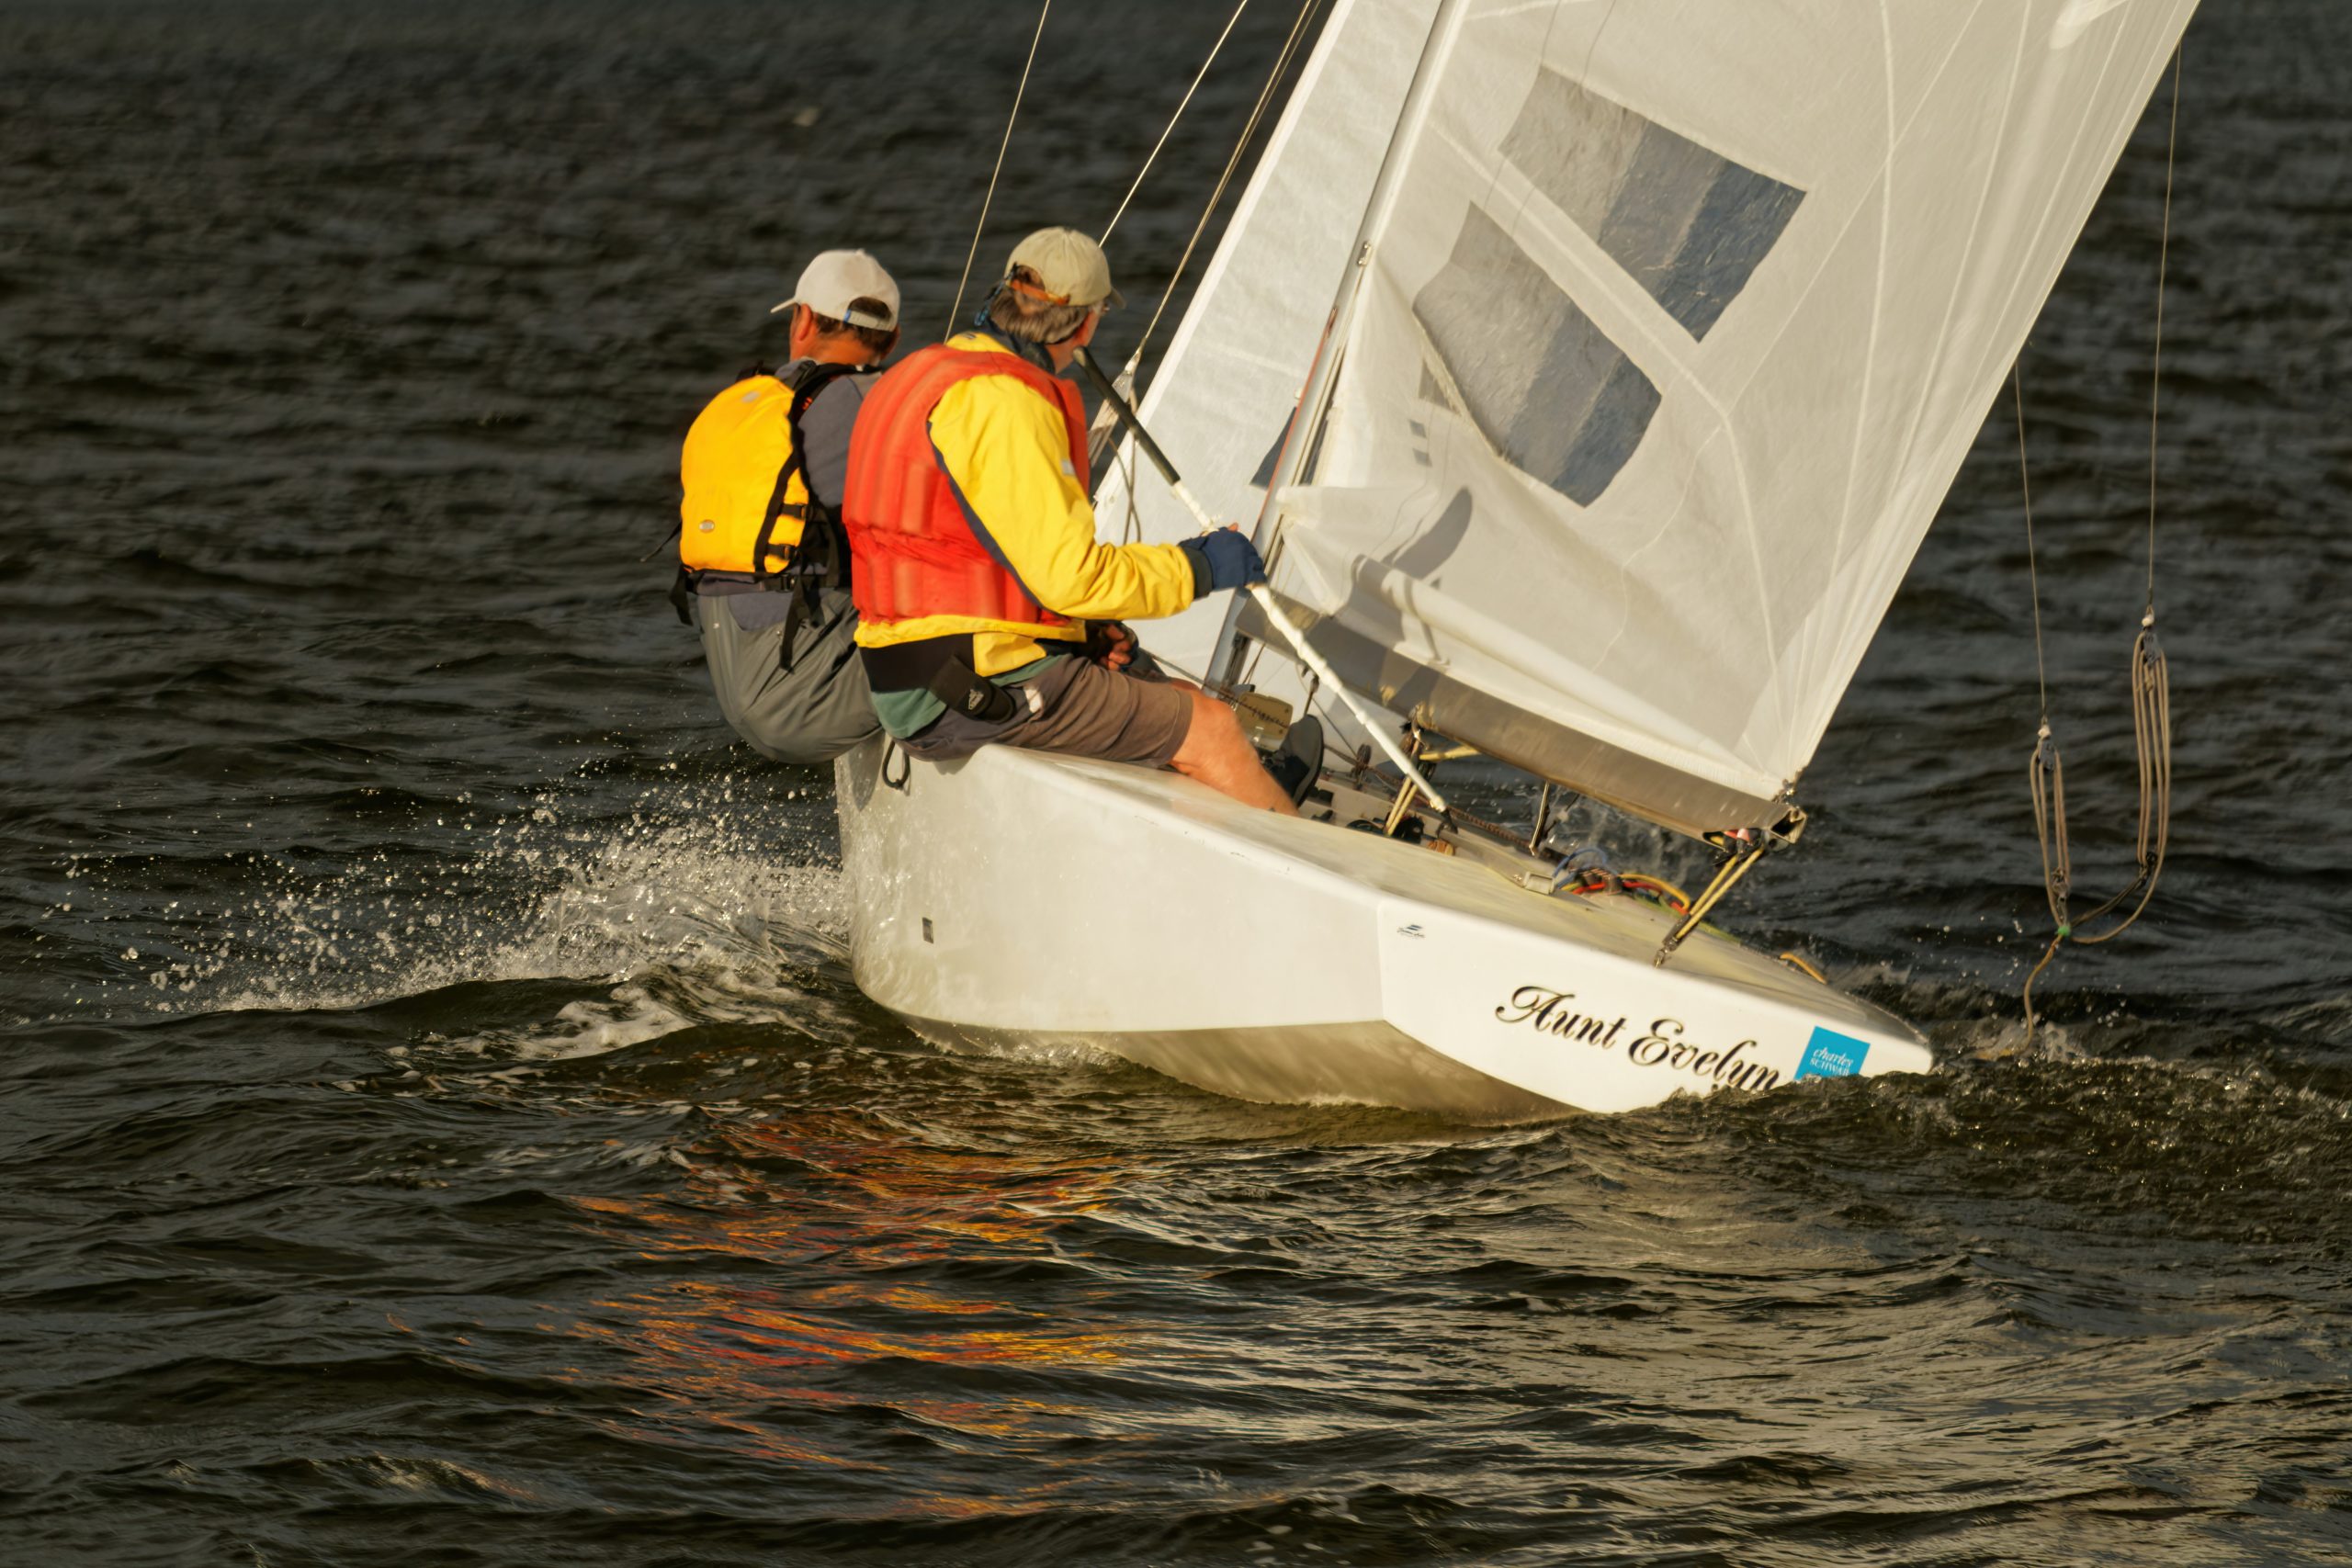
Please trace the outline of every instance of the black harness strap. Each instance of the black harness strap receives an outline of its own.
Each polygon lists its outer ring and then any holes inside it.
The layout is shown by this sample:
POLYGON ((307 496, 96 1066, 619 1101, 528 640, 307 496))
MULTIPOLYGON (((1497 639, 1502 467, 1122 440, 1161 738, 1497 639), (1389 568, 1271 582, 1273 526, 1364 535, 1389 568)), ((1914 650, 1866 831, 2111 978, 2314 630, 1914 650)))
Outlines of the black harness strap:
POLYGON ((978 674, 973 663, 972 638, 967 634, 859 649, 871 686, 876 693, 925 689, 953 711, 987 723, 1001 723, 1013 716, 1020 705, 1011 691, 978 674))
POLYGON ((786 502, 792 479, 799 476, 806 486, 805 449, 799 427, 800 420, 818 391, 839 375, 848 373, 851 367, 809 362, 795 367, 782 381, 791 395, 786 417, 791 449, 778 471, 751 556, 752 576, 764 586, 767 581, 783 573, 769 567, 773 537, 777 521, 789 514, 806 524, 812 508, 786 502))
POLYGON ((794 395, 786 415, 793 449, 778 476, 752 554, 753 577, 763 589, 780 581, 790 598, 779 644, 779 668, 787 675, 793 668, 795 640, 802 624, 818 625, 821 618, 820 589, 846 583, 845 559, 835 540, 841 529, 837 507, 820 501, 808 479, 800 420, 815 399, 831 382, 862 367, 831 363, 806 362, 795 368, 785 383, 794 395), (773 573, 766 568, 773 531, 778 519, 789 513, 802 522, 800 543, 787 551, 786 567, 773 573), (783 499, 795 474, 799 475, 810 501, 805 505, 787 504, 783 499))

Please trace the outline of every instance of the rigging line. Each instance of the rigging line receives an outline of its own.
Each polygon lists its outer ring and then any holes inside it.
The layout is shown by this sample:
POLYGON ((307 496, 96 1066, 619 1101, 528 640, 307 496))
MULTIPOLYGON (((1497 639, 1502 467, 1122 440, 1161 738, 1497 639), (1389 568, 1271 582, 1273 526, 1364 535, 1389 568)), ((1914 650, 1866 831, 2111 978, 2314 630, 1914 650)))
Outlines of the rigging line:
POLYGON ((1053 0, 1043 0, 1037 23, 979 215, 946 329, 950 336, 956 332, 963 298, 967 288, 1018 115, 1053 0))
POLYGON ((2173 89, 2170 114, 2155 314, 2155 339, 2152 368, 2147 584, 2147 615, 2153 619, 2155 573, 2155 530, 2157 508, 2157 446, 2165 295, 2168 258, 2169 225, 2176 157, 2183 44, 2177 44, 2173 62, 2173 89))
POLYGON ((2166 858, 2171 806, 2171 739, 2168 664, 2154 630, 2155 528, 2157 503, 2157 446, 2164 297, 2166 270, 2183 46, 2176 44, 2156 308, 2155 344, 2152 370, 2147 590, 2146 608, 2132 649, 2131 681, 2139 778, 2139 822, 2136 849, 2137 874, 2124 888, 2074 923, 2073 941, 2090 945, 2109 941, 2132 925, 2149 906, 2166 858), (2137 894, 2137 903, 2114 926, 2091 933, 2083 928, 2117 911, 2137 894))
POLYGON ((1313 13, 1321 7, 1322 0, 1304 0, 1291 31, 1202 213, 1138 342, 1136 353, 1138 357, 1152 337, 1204 234, 1242 159, 1281 80, 1286 74, 1313 13))
POLYGON ((2021 991, 2025 1026, 2024 1039, 2018 1049, 2022 1050, 2030 1043, 2039 1022, 2039 1017, 2033 1006, 2032 996, 2033 987, 2067 938, 2068 932, 2063 929, 2054 934, 2039 961, 2027 977, 2021 991))
POLYGON ((1223 46, 1249 5, 1250 0, 1239 0, 1235 8, 1159 138, 1113 217, 1098 239, 1098 245, 1106 246, 1113 231, 1140 187, 1223 46))
POLYGON ((2022 397, 2021 354, 2013 364, 2013 387, 2019 449, 2021 490, 2029 550, 2029 568, 2041 716, 2043 733, 2047 735, 2049 713, 2043 641, 2040 610, 2038 570, 2031 508, 2022 397))
POLYGON ((1136 501, 1136 473, 1132 446, 1124 444, 1113 449, 1113 464, 1121 479, 1124 493, 1125 513, 1121 530, 1121 544, 1143 543, 1140 515, 1136 501))

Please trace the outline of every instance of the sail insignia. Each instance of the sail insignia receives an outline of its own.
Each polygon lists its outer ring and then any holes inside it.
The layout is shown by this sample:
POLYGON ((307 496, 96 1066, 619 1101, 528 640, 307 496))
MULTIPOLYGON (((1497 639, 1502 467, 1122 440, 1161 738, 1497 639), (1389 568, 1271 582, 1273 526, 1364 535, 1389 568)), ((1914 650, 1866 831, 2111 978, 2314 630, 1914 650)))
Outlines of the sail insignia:
MULTIPOLYGON (((1766 259, 1805 193, 1744 166, 1549 69, 1541 70, 1499 147, 1500 153, 1698 341, 1704 338, 1766 259)), ((1472 415, 1499 456, 1581 506, 1596 502, 1640 446, 1661 400, 1658 387, 1483 207, 1472 205, 1446 265, 1415 297, 1414 312, 1472 415)))
POLYGON ((1501 457, 1582 506, 1598 500, 1639 446, 1660 400, 1658 388, 1486 212, 1474 206, 1465 217, 1450 261, 1415 299, 1414 311, 1476 420, 1501 457))
POLYGON ((1541 70, 1500 149, 1528 178, 1696 339, 1704 339, 1779 240, 1806 194, 1701 145, 1552 69, 1541 70))

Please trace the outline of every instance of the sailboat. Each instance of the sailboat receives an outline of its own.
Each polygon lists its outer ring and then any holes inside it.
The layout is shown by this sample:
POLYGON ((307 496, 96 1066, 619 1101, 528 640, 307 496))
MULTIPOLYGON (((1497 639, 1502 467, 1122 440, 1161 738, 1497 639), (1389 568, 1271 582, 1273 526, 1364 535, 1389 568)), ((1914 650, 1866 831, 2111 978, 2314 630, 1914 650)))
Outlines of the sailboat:
MULTIPOLYGON (((1369 1101, 1487 1121, 1625 1111, 1672 1097, 1932 1067, 1928 1044, 1905 1021, 1702 919, 1733 882, 1803 832, 1801 775, 2189 18, 2196 0, 2043 0, 1869 7, 1781 0, 1683 0, 1672 6, 1505 0, 1338 0, 1142 406, 1143 420, 1218 513, 1255 521, 1274 601, 1350 691, 1418 729, 1713 847, 1721 870, 1695 897, 1562 860, 1540 837, 1471 822, 1363 764, 1327 769, 1301 820, 1250 812, 1174 774, 995 748, 942 767, 869 745, 837 764, 854 977, 866 995, 942 1043, 1106 1050, 1216 1092, 1257 1100, 1369 1101)), ((1261 712, 1324 700, 1264 610, 1237 602, 1151 627, 1155 649, 1261 712)), ((1196 525, 1148 474, 1125 469, 1097 498, 1105 525, 1165 541, 1196 525)))

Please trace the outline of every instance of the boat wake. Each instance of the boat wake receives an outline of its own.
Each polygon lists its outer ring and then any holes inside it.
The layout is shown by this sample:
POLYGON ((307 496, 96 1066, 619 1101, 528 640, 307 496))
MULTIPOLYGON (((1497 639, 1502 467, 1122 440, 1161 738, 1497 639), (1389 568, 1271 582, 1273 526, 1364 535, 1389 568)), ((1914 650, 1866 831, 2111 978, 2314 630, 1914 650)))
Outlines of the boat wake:
MULTIPOLYGON (((533 1059, 605 1053, 698 1023, 746 1021, 806 1011, 820 1001, 811 977, 840 966, 845 921, 840 873, 826 843, 802 824, 737 805, 732 780, 684 791, 646 792, 621 812, 590 813, 550 793, 507 818, 465 822, 476 851, 461 859, 428 859, 405 843, 377 844, 322 876, 311 863, 253 860, 242 891, 210 910, 167 906, 116 957, 131 973, 111 988, 141 1010, 188 1016, 254 1010, 350 1012, 461 987, 566 980, 593 982, 593 995, 568 994, 548 1017, 430 1032, 441 1045, 533 1059)), ((106 879, 90 872, 83 880, 103 900, 106 879)))

